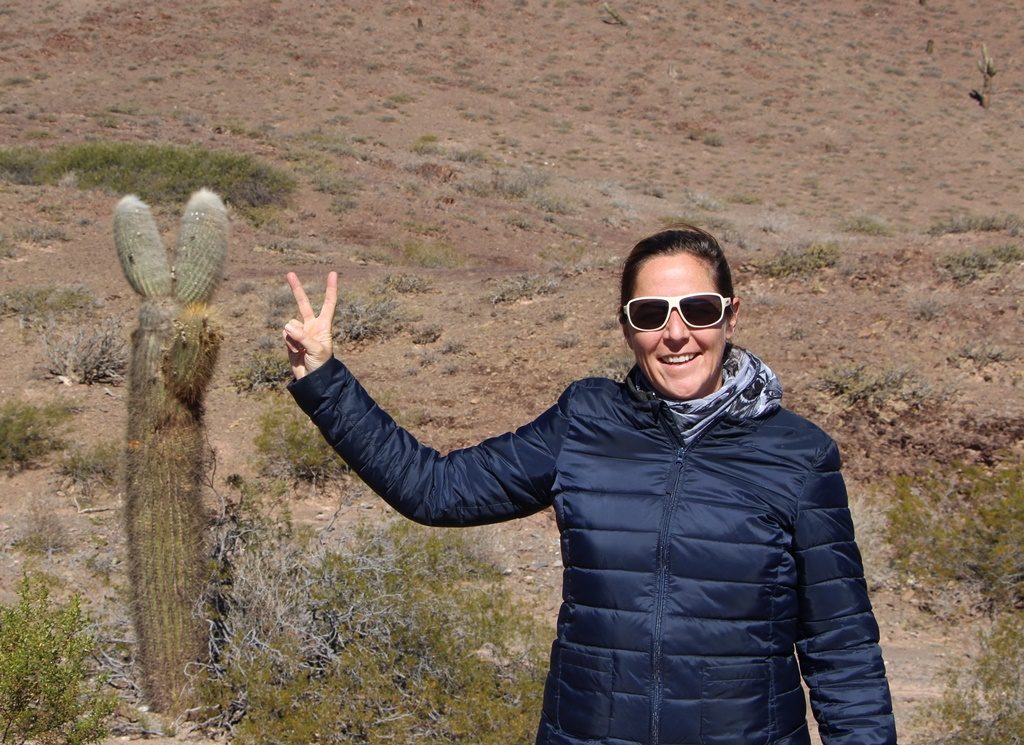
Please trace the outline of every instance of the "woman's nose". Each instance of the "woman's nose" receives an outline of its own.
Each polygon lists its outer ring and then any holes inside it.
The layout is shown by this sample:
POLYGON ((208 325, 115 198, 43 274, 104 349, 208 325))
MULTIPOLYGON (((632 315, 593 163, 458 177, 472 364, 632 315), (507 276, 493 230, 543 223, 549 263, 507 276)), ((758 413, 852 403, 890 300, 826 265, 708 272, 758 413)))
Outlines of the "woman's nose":
POLYGON ((678 308, 673 308, 670 313, 669 318, 664 331, 667 336, 672 339, 684 339, 688 337, 689 333, 689 329, 683 320, 678 308))

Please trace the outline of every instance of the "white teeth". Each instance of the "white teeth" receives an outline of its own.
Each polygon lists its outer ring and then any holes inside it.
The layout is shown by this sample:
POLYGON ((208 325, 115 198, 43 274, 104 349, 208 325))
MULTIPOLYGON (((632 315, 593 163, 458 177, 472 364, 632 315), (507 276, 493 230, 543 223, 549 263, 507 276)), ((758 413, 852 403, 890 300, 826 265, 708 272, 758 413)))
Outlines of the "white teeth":
POLYGON ((663 361, 670 364, 678 364, 687 362, 695 358, 697 354, 687 354, 685 355, 677 355, 662 357, 663 361))

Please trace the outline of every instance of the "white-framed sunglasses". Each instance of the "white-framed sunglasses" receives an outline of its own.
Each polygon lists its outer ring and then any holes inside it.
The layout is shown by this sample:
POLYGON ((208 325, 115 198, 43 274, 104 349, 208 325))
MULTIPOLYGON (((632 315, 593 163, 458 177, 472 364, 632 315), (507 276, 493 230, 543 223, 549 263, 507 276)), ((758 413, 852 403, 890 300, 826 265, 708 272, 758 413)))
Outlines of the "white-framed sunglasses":
POLYGON ((623 306, 624 316, 631 327, 639 331, 657 331, 663 329, 668 323, 672 309, 676 309, 687 326, 693 329, 709 328, 718 324, 723 320, 726 309, 732 305, 732 300, 717 293, 695 293, 681 296, 648 296, 633 298, 623 306))

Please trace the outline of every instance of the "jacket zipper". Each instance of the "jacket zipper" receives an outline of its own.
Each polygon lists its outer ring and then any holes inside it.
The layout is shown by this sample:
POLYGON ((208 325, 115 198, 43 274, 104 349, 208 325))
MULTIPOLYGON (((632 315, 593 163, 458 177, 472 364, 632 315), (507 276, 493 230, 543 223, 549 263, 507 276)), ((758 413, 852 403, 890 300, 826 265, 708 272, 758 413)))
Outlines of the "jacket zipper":
POLYGON ((651 745, 660 745, 660 711, 663 693, 662 666, 662 642, 661 635, 667 591, 671 520, 680 497, 680 489, 685 458, 689 452, 714 426, 709 426, 687 445, 671 419, 672 415, 663 403, 660 416, 665 427, 679 444, 673 466, 672 489, 661 521, 657 551, 655 613, 652 650, 652 673, 651 714, 650 725, 651 745))
POLYGON ((651 745, 659 744, 660 712, 663 684, 662 677, 662 630, 668 573, 668 564, 670 549, 669 532, 672 518, 678 499, 684 458, 687 448, 681 446, 677 451, 673 469, 672 487, 661 523, 658 541, 656 577, 655 613, 652 650, 652 669, 653 687, 651 697, 651 716, 650 723, 651 745))

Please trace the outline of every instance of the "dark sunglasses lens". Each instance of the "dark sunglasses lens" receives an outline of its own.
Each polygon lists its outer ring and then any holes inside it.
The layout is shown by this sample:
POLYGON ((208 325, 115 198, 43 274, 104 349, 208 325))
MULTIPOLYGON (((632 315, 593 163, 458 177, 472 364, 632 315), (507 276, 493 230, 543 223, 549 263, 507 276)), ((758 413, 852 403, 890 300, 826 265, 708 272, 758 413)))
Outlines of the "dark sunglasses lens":
POLYGON ((723 315, 723 303, 717 296, 700 296, 685 299, 681 303, 682 314, 687 323, 693 326, 710 326, 720 321, 723 315))
POLYGON ((629 304, 629 320, 634 327, 641 330, 654 330, 663 326, 668 315, 669 307, 668 300, 650 299, 646 300, 634 301, 629 304))

